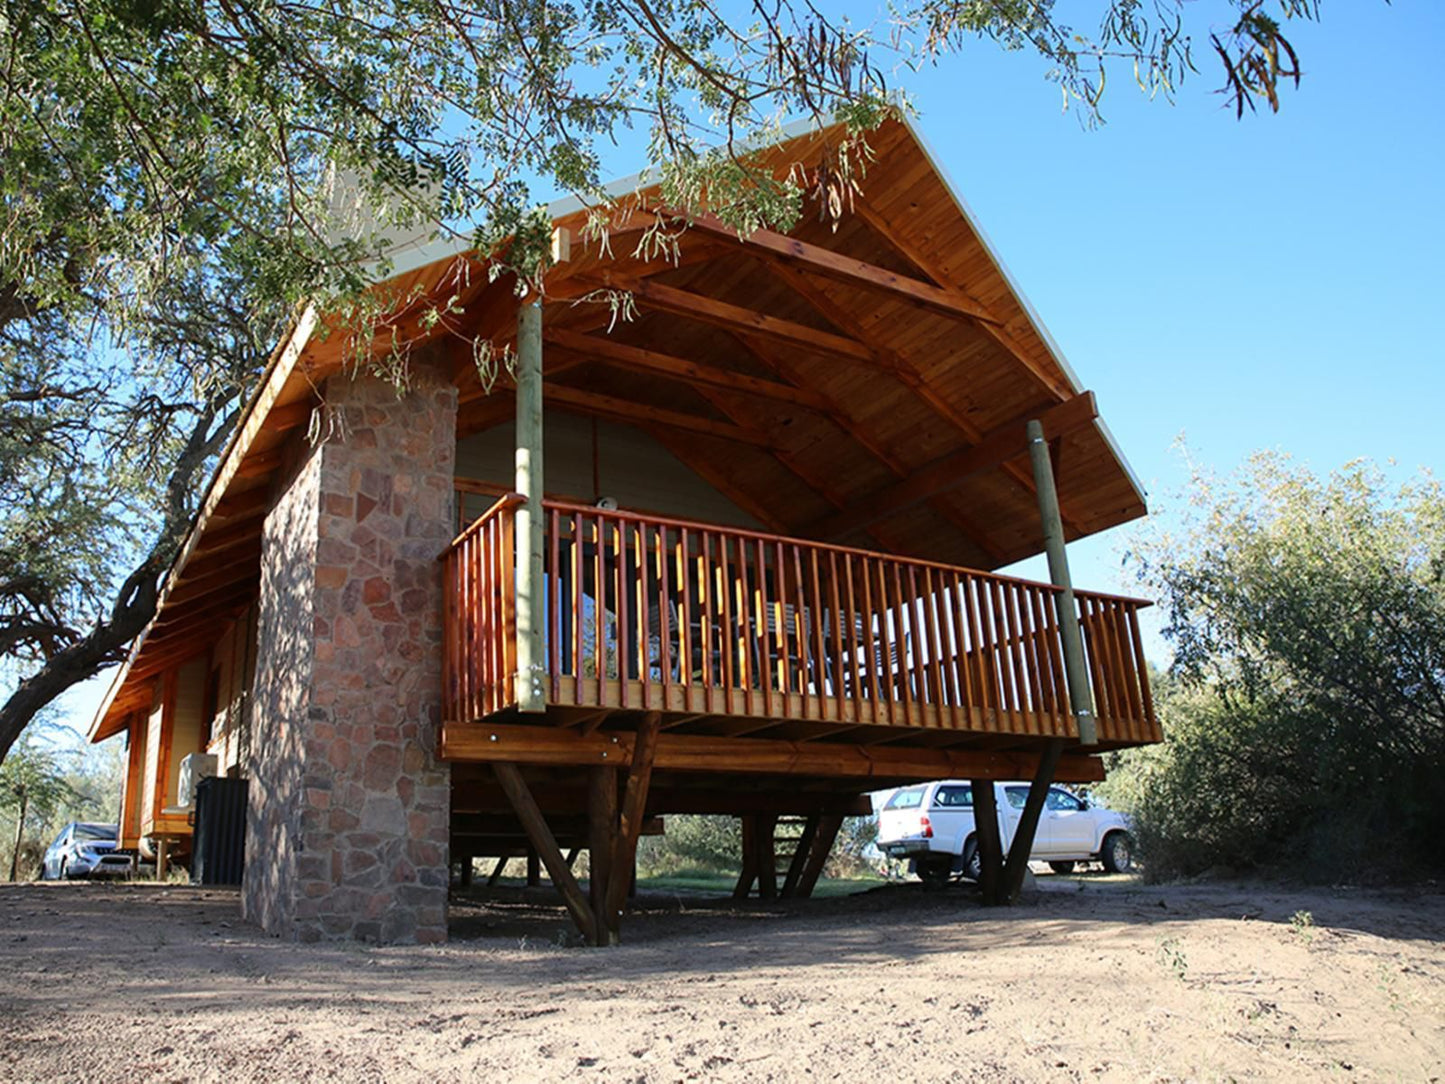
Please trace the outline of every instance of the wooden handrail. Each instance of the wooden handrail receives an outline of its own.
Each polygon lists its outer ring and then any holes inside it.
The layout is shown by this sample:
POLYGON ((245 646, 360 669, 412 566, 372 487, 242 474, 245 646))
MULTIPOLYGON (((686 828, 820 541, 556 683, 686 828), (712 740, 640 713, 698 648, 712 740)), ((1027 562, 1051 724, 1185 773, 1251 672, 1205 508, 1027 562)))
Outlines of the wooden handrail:
MULTIPOLYGON (((545 498, 544 588, 541 597, 549 703, 606 710, 661 710, 701 718, 715 715, 762 719, 762 728, 784 720, 849 726, 902 726, 1066 738, 1077 733, 1067 694, 1054 586, 1025 579, 738 527, 545 498)), ((514 511, 523 498, 505 492, 447 550, 447 718, 484 719, 515 704, 516 588, 513 581, 514 511)), ((1081 590, 1077 595, 1089 672, 1105 742, 1157 740, 1138 623, 1145 601, 1081 590)))
POLYGON ((454 549, 496 515, 509 508, 514 507, 524 502, 526 498, 516 492, 508 492, 501 496, 478 517, 457 535, 449 545, 447 551, 442 554, 440 559, 445 559, 447 553, 454 549))

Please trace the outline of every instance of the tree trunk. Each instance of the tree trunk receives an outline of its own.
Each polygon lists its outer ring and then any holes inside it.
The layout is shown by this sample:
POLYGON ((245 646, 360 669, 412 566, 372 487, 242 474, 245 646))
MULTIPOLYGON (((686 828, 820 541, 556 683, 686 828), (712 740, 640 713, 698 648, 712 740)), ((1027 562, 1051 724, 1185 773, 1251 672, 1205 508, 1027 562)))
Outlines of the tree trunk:
POLYGON ((14 883, 17 879, 19 854, 23 839, 23 830, 25 819, 28 813, 28 794, 22 789, 21 794, 21 802, 16 825, 16 832, 9 874, 9 882, 14 883))

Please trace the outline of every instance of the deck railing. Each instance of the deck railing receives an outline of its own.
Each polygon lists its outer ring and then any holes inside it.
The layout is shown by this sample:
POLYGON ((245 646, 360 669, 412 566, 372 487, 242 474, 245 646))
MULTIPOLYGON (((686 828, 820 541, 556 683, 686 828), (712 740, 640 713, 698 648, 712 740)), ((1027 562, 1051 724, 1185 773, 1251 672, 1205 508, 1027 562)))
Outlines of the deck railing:
MULTIPOLYGON (((1071 736, 1077 733, 1067 699, 1054 587, 1014 578, 742 529, 545 500, 545 640, 549 703, 754 719, 758 730, 779 720, 933 728, 1044 736, 1071 736)), ((447 556, 447 718, 479 719, 515 704, 514 496, 505 496, 462 533, 447 556)), ((1139 639, 1138 600, 1076 592, 1102 741, 1129 743, 1158 738, 1139 639)))

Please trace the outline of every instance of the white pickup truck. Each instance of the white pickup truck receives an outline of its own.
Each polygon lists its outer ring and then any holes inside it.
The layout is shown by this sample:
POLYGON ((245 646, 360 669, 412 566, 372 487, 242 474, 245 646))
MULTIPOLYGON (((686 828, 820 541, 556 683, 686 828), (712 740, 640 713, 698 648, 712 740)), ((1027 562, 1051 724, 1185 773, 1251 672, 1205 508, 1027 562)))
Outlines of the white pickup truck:
MULTIPOLYGON (((916 873, 928 885, 941 885, 957 872, 976 881, 981 870, 977 850, 971 784, 965 780, 944 780, 900 788, 887 797, 879 813, 878 848, 889 857, 910 859, 916 873)), ((1108 872, 1127 872, 1132 866, 1132 843, 1126 819, 1120 813, 1091 803, 1061 787, 1050 787, 1037 829, 1030 859, 1045 861, 1058 873, 1071 872, 1077 862, 1100 861, 1108 872)), ((1011 844, 1028 794, 1029 784, 1020 782, 994 783, 1001 839, 1006 850, 1011 844)))

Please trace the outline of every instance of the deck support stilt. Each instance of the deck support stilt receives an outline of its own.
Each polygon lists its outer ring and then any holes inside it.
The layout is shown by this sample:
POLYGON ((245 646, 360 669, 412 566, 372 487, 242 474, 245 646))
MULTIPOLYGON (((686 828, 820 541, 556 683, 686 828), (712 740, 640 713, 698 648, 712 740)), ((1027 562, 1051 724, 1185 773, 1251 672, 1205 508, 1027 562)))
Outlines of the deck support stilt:
POLYGON ((804 898, 810 897, 822 873, 842 825, 843 816, 830 814, 819 817, 819 826, 811 847, 808 859, 802 870, 797 888, 797 897, 804 898))
POLYGON ((638 841, 641 833, 661 722, 660 712, 648 712, 639 725, 618 816, 618 825, 610 861, 609 876, 605 894, 607 926, 607 944, 617 944, 620 938, 620 917, 631 888, 638 841))
POLYGON ((760 900, 771 902, 777 898, 777 863, 775 845, 775 837, 777 816, 764 814, 752 818, 754 830, 754 853, 759 895, 760 900))
POLYGON ((612 854, 616 847, 618 823, 617 769, 612 767, 594 767, 589 770, 588 785, 589 875, 589 900, 594 918, 594 945, 609 944, 612 926, 608 917, 607 896, 610 879, 612 854))
POLYGON ((981 871, 979 882, 984 901, 991 904, 999 899, 1000 882, 1002 877, 1004 857, 999 826, 995 784, 993 780, 971 780, 972 801, 976 831, 975 843, 979 855, 981 871))
POLYGON ((1051 740, 1040 758, 1038 769, 1031 783, 1029 793, 1011 844, 996 897, 986 902, 1010 905, 1017 903, 1020 896, 1039 820, 1064 744, 1062 739, 1051 740))
POLYGON ((528 888, 540 886, 540 874, 541 870, 538 852, 535 848, 528 848, 526 859, 526 883, 528 888))
POLYGON ((752 885, 757 878, 756 837, 755 818, 752 814, 740 816, 741 866, 739 876, 732 894, 734 899, 745 899, 749 895, 752 885))
POLYGON ((462 889, 468 889, 472 886, 473 876, 473 861, 472 856, 464 856, 460 859, 459 880, 459 887, 462 889))
POLYGON ((566 862, 554 836, 516 764, 500 762, 493 765, 494 772, 528 837, 532 850, 546 867, 552 881, 559 891, 570 914, 586 940, 595 943, 596 934, 592 913, 586 898, 566 862))
POLYGON ((509 859, 508 855, 503 855, 498 858, 497 862, 488 878, 487 883, 488 888, 494 887, 500 879, 509 859))
POLYGON ((820 817, 815 813, 806 818, 794 852, 787 869, 781 892, 782 898, 792 898, 797 895, 798 886, 818 832, 820 817))

